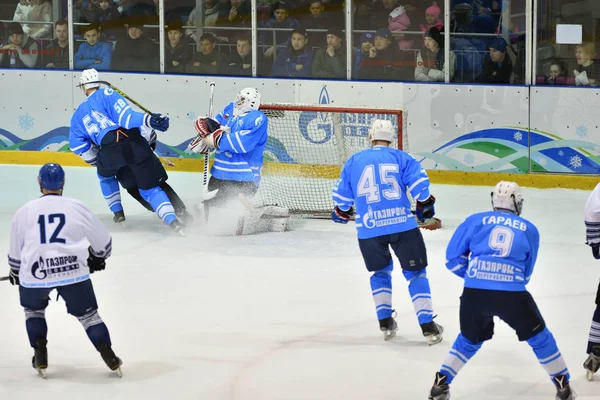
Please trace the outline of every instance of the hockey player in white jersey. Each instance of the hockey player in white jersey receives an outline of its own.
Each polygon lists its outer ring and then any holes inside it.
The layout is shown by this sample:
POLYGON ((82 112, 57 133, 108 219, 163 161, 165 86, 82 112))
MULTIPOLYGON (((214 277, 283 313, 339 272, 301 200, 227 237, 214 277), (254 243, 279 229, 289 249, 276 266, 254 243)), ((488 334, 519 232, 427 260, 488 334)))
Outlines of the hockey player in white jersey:
MULTIPOLYGON (((587 243, 592 249, 592 254, 595 259, 600 259, 600 184, 598 184, 589 197, 586 203, 584 213, 584 220, 586 227, 586 233, 587 243)), ((599 283, 595 300, 596 308, 593 315, 587 346, 587 350, 588 358, 584 361, 584 366, 588 380, 592 380, 594 375, 600 368, 600 283, 599 283)))
POLYGON ((48 365, 47 340, 48 329, 45 317, 50 292, 55 289, 66 304, 68 313, 78 318, 91 341, 108 367, 121 377, 121 361, 114 353, 108 329, 98 313, 98 306, 89 274, 105 269, 105 259, 111 255, 112 241, 106 228, 96 215, 79 201, 62 196, 65 179, 64 171, 59 164, 46 164, 40 169, 38 179, 42 197, 29 202, 19 209, 13 217, 8 260, 10 268, 9 277, 11 284, 19 286, 20 302, 25 311, 26 328, 30 344, 34 351, 32 366, 45 378, 48 365))

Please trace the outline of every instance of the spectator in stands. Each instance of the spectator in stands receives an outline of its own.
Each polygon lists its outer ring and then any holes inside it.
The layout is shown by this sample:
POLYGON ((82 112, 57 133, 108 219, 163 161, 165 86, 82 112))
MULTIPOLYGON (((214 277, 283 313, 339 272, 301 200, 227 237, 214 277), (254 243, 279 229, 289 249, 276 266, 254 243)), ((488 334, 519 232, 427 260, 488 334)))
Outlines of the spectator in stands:
POLYGON ((299 21, 289 17, 289 6, 282 2, 278 2, 273 7, 273 18, 268 20, 265 24, 264 28, 268 30, 262 30, 259 34, 259 43, 263 45, 267 45, 271 46, 264 52, 264 57, 271 59, 275 52, 276 46, 286 45, 289 38, 289 33, 286 31, 274 31, 269 29, 296 29, 300 27, 299 21))
POLYGON ((413 80, 413 70, 410 64, 414 65, 414 61, 408 62, 405 58, 404 53, 401 53, 389 29, 387 28, 380 28, 375 32, 374 46, 369 49, 369 58, 363 61, 358 74, 359 79, 380 80, 413 80))
POLYGON ((565 70, 560 62, 552 62, 548 67, 548 74, 544 76, 537 76, 537 84, 556 85, 562 85, 566 84, 565 70))
MULTIPOLYGON (((250 0, 231 0, 222 7, 217 22, 217 27, 224 27, 247 28, 250 32, 252 19, 251 16, 251 7, 250 0)), ((220 29, 215 31, 219 37, 219 41, 230 43, 236 43, 238 37, 243 31, 236 29, 220 29)))
POLYGON ((370 21, 371 12, 374 6, 373 0, 355 0, 353 3, 355 8, 353 18, 353 28, 356 30, 375 30, 377 26, 382 25, 378 23, 375 27, 371 26, 371 19, 370 21))
POLYGON ((277 57, 271 71, 271 76, 288 77, 310 77, 312 64, 313 52, 312 48, 308 44, 308 39, 306 30, 302 28, 297 28, 292 31, 288 45, 277 53, 277 57))
POLYGON ((573 72, 575 79, 575 84, 578 86, 597 86, 600 82, 600 65, 594 62, 596 52, 594 44, 590 42, 585 42, 576 46, 576 50, 575 52, 577 67, 573 72))
MULTIPOLYGON (((13 21, 18 22, 24 21, 39 22, 52 22, 52 8, 50 2, 47 0, 20 0, 17 6, 13 17, 13 21)), ((35 40, 49 38, 52 36, 52 23, 44 24, 23 23, 22 26, 24 34, 35 40)))
POLYGON ((483 69, 481 75, 476 81, 482 83, 490 83, 497 84, 502 83, 509 84, 513 67, 511 60, 507 56, 506 52, 507 43, 502 37, 498 37, 493 41, 489 47, 489 55, 486 55, 483 62, 483 69))
POLYGON ((365 31, 362 35, 359 41, 359 47, 354 48, 353 63, 352 75, 353 79, 357 79, 363 62, 369 58, 370 50, 374 45, 374 34, 365 31))
POLYGON ((99 70, 108 70, 111 64, 112 50, 112 46, 106 42, 100 41, 100 29, 99 24, 95 23, 86 26, 82 26, 80 31, 83 35, 86 42, 80 45, 74 57, 74 65, 75 69, 81 69, 93 68, 99 70))
POLYGON ((144 34, 143 26, 134 23, 127 26, 128 35, 122 39, 118 40, 115 46, 112 60, 111 69, 117 71, 146 72, 159 72, 159 46, 144 34))
POLYGON ((410 19, 407 13, 405 8, 403 6, 399 6, 390 12, 388 19, 388 28, 391 32, 398 45, 400 50, 407 49, 412 49, 414 40, 404 34, 400 32, 404 31, 409 30, 411 24, 410 19))
POLYGON ((99 22, 98 14, 99 6, 99 0, 87 0, 82 6, 80 14, 79 23, 94 23, 99 22))
POLYGON ((52 40, 46 48, 46 56, 43 58, 47 68, 52 68, 69 69, 68 25, 68 21, 64 20, 60 20, 55 23, 55 39, 52 40))
POLYGON ((181 20, 177 20, 173 21, 169 21, 165 29, 167 33, 167 40, 165 44, 165 73, 184 73, 187 65, 192 58, 193 52, 192 42, 188 38, 183 36, 183 26, 181 20))
POLYGON ((10 22, 7 27, 8 43, 1 48, 0 53, 0 67, 9 68, 32 68, 36 66, 38 55, 38 45, 32 38, 25 34, 21 24, 14 22, 10 22))
POLYGON ((199 51, 195 53, 186 67, 186 73, 193 74, 217 75, 226 62, 225 56, 216 50, 216 39, 214 35, 210 33, 205 33, 200 37, 199 46, 199 51))
POLYGON ((420 24, 420 30, 425 33, 429 28, 434 27, 438 28, 441 32, 443 26, 443 22, 440 18, 441 13, 441 9, 436 5, 432 5, 426 9, 425 14, 425 24, 420 24))
POLYGON ((346 78, 346 49, 344 45, 344 34, 340 28, 332 27, 327 30, 326 39, 328 46, 317 49, 312 66, 312 76, 317 78, 336 79, 342 79, 346 78))
POLYGON ((372 30, 382 26, 387 26, 389 23, 389 17, 393 10, 400 6, 401 6, 400 0, 377 0, 373 2, 373 5, 368 17, 370 22, 367 30, 372 30))
POLYGON ((306 29, 326 29, 333 23, 327 18, 327 14, 325 12, 325 6, 321 0, 311 1, 309 0, 309 13, 305 17, 301 19, 301 25, 306 29))
POLYGON ((237 40, 236 52, 232 53, 223 73, 229 75, 248 76, 252 76, 252 54, 251 37, 247 34, 242 34, 237 40))
POLYGON ((111 0, 99 0, 99 7, 97 10, 97 21, 102 24, 106 24, 112 22, 116 22, 121 16, 117 8, 111 0))
POLYGON ((445 82, 445 75, 444 68, 448 66, 450 75, 450 81, 453 80, 456 67, 456 57, 454 51, 450 51, 449 59, 449 63, 445 63, 444 52, 444 36, 437 27, 432 27, 425 33, 424 42, 424 49, 417 54, 417 66, 415 69, 415 81, 441 82, 445 82))
MULTIPOLYGON (((218 0, 203 0, 203 23, 197 24, 205 28, 208 27, 216 27, 220 11, 223 7, 223 3, 218 0)), ((188 18, 187 25, 192 26, 196 25, 196 18, 198 17, 196 7, 191 12, 188 18)), ((186 35, 190 37, 195 42, 197 37, 195 28, 187 28, 186 31, 186 35)))

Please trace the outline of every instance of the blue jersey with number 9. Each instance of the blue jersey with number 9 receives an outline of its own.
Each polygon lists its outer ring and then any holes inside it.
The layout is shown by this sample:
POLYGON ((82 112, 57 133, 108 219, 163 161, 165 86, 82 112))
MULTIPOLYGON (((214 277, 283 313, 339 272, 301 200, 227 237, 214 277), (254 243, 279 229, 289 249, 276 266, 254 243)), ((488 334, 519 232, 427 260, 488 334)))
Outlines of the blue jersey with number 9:
POLYGON ((418 161, 409 154, 403 151, 383 146, 375 146, 355 154, 348 159, 343 168, 340 178, 333 189, 333 202, 341 209, 347 212, 354 204, 356 211, 355 220, 359 239, 363 239, 411 230, 418 226, 416 220, 411 212, 411 203, 407 195, 407 189, 414 199, 424 201, 429 197, 429 180, 427 174, 418 161))
POLYGON ((465 287, 492 290, 513 291, 524 291, 532 275, 539 247, 539 234, 537 228, 530 222, 518 215, 502 211, 490 211, 475 214, 467 218, 455 231, 449 243, 446 255, 447 261, 446 265, 451 271, 459 276, 464 277, 465 287))
POLYGON ((69 143, 71 151, 78 155, 82 155, 95 145, 99 147, 102 140, 109 131, 117 129, 121 127, 126 129, 137 128, 147 124, 148 115, 139 112, 135 112, 123 97, 109 88, 94 91, 76 110, 71 119, 71 125, 69 137, 69 143))

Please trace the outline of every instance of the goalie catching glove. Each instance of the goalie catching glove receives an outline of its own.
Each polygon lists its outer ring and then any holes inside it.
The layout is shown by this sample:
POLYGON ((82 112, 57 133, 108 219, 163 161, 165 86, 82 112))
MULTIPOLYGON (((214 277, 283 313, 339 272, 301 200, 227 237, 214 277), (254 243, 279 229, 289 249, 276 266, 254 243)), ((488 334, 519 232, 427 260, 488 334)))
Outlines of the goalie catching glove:
POLYGON ((195 123, 195 127, 198 133, 198 134, 188 146, 188 150, 193 153, 200 153, 207 154, 213 148, 218 148, 222 135, 228 131, 228 128, 221 126, 219 122, 209 117, 199 117, 195 123))
POLYGON ((334 223, 335 222, 336 223, 347 224, 350 219, 354 214, 354 212, 353 208, 348 209, 350 210, 345 211, 336 206, 332 212, 331 216, 334 223))

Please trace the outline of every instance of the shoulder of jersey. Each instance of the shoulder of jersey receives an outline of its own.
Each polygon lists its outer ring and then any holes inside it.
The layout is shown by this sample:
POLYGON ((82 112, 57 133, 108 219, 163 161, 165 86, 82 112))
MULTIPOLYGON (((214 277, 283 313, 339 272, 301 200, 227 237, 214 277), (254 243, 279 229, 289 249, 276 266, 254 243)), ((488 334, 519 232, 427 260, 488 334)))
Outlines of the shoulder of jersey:
POLYGON ((267 121, 267 118, 263 112, 259 110, 252 110, 245 116, 245 120, 252 121, 254 126, 258 126, 261 125, 267 121))

